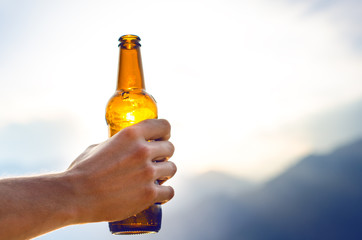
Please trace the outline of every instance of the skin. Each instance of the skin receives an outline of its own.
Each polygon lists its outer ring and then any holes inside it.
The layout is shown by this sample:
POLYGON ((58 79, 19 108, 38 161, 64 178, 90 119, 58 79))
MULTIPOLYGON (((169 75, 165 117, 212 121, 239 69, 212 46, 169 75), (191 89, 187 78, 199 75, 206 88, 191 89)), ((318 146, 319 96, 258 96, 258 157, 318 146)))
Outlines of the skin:
POLYGON ((165 120, 153 120, 144 121, 124 129, 105 142, 88 147, 70 166, 66 171, 59 173, 28 177, 0 179, 0 239, 28 239, 68 225, 94 222, 122 220, 140 212, 156 202, 166 203, 175 195, 172 187, 162 185, 162 183, 173 176, 176 172, 176 167, 174 163, 167 160, 173 155, 174 147, 170 141, 170 124, 165 120), (157 179, 161 185, 154 184, 157 179))

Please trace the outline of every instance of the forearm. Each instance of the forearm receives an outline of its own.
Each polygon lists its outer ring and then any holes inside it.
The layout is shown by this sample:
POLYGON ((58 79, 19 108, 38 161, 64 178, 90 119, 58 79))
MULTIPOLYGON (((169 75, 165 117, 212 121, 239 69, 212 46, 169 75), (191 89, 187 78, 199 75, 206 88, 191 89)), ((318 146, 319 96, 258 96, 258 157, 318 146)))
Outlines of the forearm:
POLYGON ((0 239, 28 239, 58 228, 75 223, 76 215, 76 210, 74 208, 71 185, 64 174, 50 174, 50 175, 16 178, 11 178, 0 180, 0 239))

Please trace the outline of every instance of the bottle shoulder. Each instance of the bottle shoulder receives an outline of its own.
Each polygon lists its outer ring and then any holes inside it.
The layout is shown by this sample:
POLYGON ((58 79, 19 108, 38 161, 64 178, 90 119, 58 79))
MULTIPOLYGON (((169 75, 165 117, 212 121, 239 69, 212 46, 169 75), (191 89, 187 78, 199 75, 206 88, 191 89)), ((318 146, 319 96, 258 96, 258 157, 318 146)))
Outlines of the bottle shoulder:
POLYGON ((112 96, 109 101, 116 101, 114 100, 121 101, 132 101, 135 99, 137 99, 137 101, 142 100, 146 101, 149 100, 150 100, 156 103, 156 102, 152 95, 146 92, 145 90, 141 89, 131 89, 129 90, 117 90, 112 96))
POLYGON ((120 122, 129 121, 133 123, 144 120, 150 118, 157 118, 157 106, 156 102, 152 96, 145 91, 140 89, 128 91, 126 90, 119 90, 115 92, 108 102, 106 109, 106 116, 107 122, 120 122))
POLYGON ((143 90, 129 90, 131 91, 125 90, 117 90, 109 100, 107 106, 114 104, 120 104, 127 105, 132 104, 132 105, 136 104, 137 106, 146 105, 144 104, 151 105, 155 105, 156 107, 157 103, 155 99, 154 99, 152 95, 143 90))

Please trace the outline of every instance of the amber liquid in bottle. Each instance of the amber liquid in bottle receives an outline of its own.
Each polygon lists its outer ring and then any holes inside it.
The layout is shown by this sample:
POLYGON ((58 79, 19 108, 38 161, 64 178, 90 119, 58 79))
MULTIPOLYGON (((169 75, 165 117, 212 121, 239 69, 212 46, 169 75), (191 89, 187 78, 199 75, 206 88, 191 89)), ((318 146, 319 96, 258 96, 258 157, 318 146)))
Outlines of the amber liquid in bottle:
MULTIPOLYGON (((106 119, 109 131, 109 138, 124 128, 144 120, 149 119, 157 118, 157 108, 156 103, 152 96, 145 91, 145 87, 143 75, 142 62, 140 52, 140 38, 135 35, 124 35, 119 39, 120 43, 119 45, 120 49, 119 66, 117 88, 115 93, 108 102, 106 109, 106 119)), ((112 234, 131 234, 154 233, 159 232, 161 225, 162 214, 160 204, 154 204, 147 209, 129 218, 122 221, 110 222, 109 227, 112 234)))

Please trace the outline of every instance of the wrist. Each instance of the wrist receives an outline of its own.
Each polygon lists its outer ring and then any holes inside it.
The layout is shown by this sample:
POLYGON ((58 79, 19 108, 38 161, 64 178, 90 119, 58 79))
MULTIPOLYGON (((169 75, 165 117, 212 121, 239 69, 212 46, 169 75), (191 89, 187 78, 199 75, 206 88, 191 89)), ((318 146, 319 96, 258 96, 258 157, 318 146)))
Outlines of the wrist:
POLYGON ((64 193, 64 197, 62 197, 64 200, 63 206, 64 206, 62 213, 64 216, 64 218, 67 223, 67 225, 77 224, 82 223, 81 218, 82 214, 81 213, 81 199, 79 199, 79 194, 77 190, 77 181, 76 176, 72 175, 67 172, 62 172, 64 173, 60 173, 58 177, 58 182, 61 189, 62 187, 62 192, 64 193))

